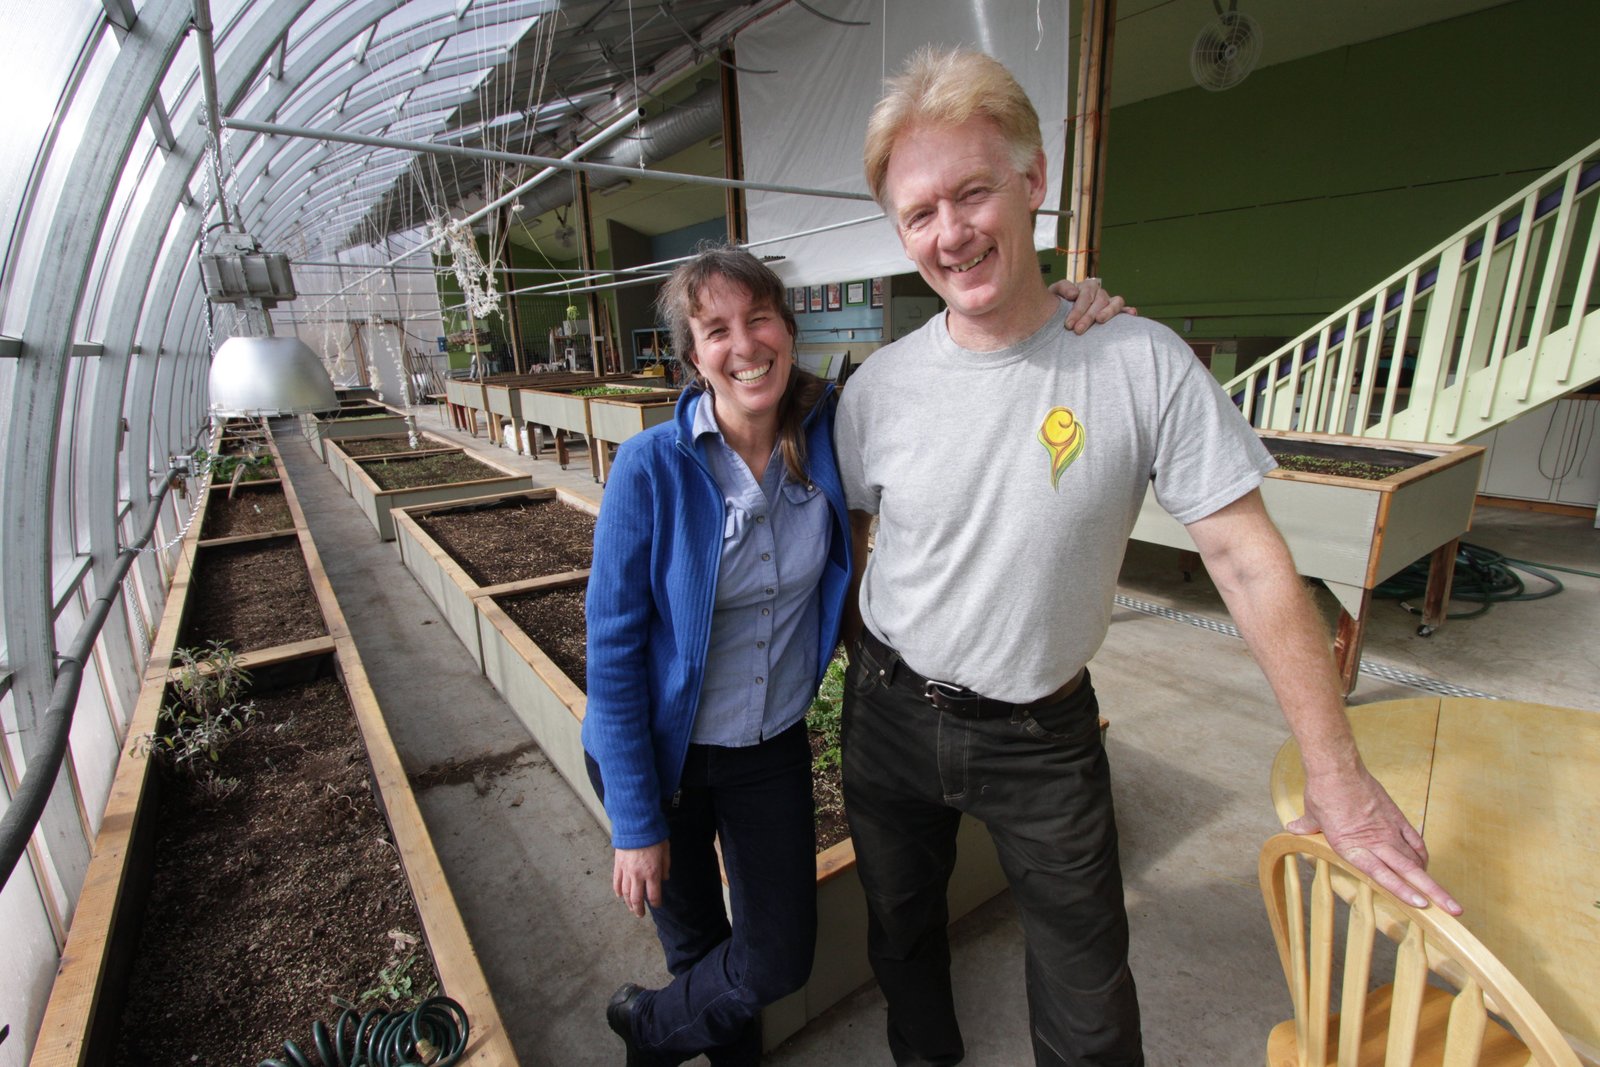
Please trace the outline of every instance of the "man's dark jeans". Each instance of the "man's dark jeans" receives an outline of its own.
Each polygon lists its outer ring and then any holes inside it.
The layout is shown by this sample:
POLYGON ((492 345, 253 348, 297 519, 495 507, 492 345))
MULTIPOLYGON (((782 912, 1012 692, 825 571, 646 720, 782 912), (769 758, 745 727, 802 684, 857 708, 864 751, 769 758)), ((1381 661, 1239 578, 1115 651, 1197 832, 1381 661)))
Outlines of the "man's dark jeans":
POLYGON ((904 668, 893 653, 876 657, 858 644, 853 650, 843 709, 843 793, 869 912, 868 955, 888 1004, 888 1040, 897 1064, 953 1065, 965 1056, 951 989, 947 892, 960 816, 965 811, 988 825, 1022 920, 1027 947, 1025 972, 1036 1064, 1135 1067, 1144 1063, 1134 982, 1127 964, 1128 936, 1108 766, 1098 734, 1098 705, 1086 674, 1077 690, 1059 702, 1005 718, 965 719, 932 707, 917 689, 895 681, 904 668))
MULTIPOLYGON (((661 1053, 664 1062, 680 1062, 704 1051, 717 1067, 740 1067, 760 1061, 760 1009, 801 987, 810 975, 816 936, 815 836, 810 747, 803 721, 774 738, 748 748, 690 745, 677 798, 665 808, 670 834, 670 873, 663 885, 661 906, 650 910, 674 980, 666 988, 642 993, 634 1014, 635 1035, 645 1048, 661 1053), (720 841, 733 916, 730 925, 713 841, 720 841)), ((604 798, 597 766, 589 759, 590 778, 604 798)))

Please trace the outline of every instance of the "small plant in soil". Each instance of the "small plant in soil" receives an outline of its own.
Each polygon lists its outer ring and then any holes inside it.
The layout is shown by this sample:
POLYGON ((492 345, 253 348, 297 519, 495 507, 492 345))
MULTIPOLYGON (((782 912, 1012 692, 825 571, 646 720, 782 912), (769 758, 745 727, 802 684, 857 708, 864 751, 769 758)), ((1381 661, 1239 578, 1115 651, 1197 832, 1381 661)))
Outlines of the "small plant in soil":
POLYGON ((431 972, 417 950, 418 938, 402 930, 392 929, 387 932, 394 949, 376 975, 373 986, 360 993, 357 1004, 363 1007, 374 1001, 391 1010, 410 1009, 426 997, 435 995, 439 990, 431 972))
POLYGON ((1291 454, 1283 454, 1275 457, 1281 469, 1292 471, 1332 475, 1367 480, 1382 480, 1396 473, 1400 468, 1357 461, 1291 454))
POLYGON ((841 736, 843 695, 846 662, 841 652, 830 663, 806 717, 812 756, 812 775, 819 851, 848 837, 842 797, 840 740, 841 736))
POLYGON ((270 453, 255 450, 252 445, 246 452, 237 454, 215 455, 203 448, 194 453, 196 469, 204 469, 206 462, 210 462, 211 484, 217 485, 259 480, 273 477, 273 462, 270 453))
POLYGON ((142 735, 137 742, 143 752, 154 755, 176 771, 206 783, 206 791, 219 801, 238 788, 238 779, 217 778, 211 766, 219 761, 222 751, 251 724, 257 713, 254 704, 240 699, 249 681, 249 673, 239 666, 238 655, 222 643, 210 642, 206 648, 181 648, 174 653, 180 665, 172 683, 173 699, 160 708, 157 732, 142 735))
POLYGON ((649 392, 650 390, 639 387, 601 386, 596 386, 575 390, 572 395, 587 398, 616 396, 649 392))

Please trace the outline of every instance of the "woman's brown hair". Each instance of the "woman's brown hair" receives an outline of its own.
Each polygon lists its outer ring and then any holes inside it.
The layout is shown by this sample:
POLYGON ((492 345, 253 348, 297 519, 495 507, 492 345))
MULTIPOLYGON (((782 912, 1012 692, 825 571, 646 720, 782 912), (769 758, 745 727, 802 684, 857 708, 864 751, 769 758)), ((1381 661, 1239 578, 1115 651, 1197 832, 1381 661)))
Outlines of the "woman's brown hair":
MULTIPOLYGON (((674 353, 687 376, 709 395, 712 391, 693 362, 694 342, 690 321, 701 309, 701 293, 715 279, 723 280, 744 291, 755 304, 769 307, 779 314, 793 340, 797 332, 796 320, 788 304, 782 280, 748 251, 719 245, 701 250, 691 259, 678 266, 663 285, 656 301, 659 316, 667 324, 674 353)), ((804 421, 823 396, 828 383, 794 365, 779 407, 779 443, 786 468, 792 480, 809 485, 812 481, 807 472, 804 421)))

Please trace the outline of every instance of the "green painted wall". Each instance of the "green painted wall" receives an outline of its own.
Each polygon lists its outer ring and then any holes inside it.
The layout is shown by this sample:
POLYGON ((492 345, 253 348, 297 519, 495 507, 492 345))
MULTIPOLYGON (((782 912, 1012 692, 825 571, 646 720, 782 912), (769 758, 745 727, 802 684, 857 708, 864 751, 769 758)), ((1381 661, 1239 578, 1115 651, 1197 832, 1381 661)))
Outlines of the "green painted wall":
POLYGON ((1217 94, 1197 88, 1117 108, 1110 115, 1101 273, 1114 291, 1193 339, 1288 337, 1307 328, 1600 136, 1599 5, 1590 0, 1523 0, 1428 27, 1255 71, 1241 86, 1217 94))

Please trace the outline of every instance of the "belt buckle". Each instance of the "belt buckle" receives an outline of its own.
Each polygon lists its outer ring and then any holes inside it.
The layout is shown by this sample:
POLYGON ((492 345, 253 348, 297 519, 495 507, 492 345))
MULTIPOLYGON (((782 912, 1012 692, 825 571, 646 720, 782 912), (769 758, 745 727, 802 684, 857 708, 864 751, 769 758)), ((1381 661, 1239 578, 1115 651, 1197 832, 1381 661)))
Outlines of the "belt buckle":
POLYGON ((962 702, 972 699, 963 696, 961 687, 932 679, 924 679, 923 696, 931 705, 940 710, 955 710, 962 702))

